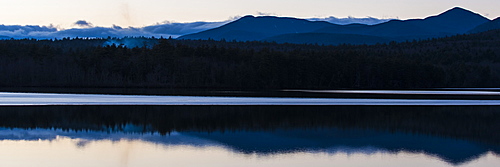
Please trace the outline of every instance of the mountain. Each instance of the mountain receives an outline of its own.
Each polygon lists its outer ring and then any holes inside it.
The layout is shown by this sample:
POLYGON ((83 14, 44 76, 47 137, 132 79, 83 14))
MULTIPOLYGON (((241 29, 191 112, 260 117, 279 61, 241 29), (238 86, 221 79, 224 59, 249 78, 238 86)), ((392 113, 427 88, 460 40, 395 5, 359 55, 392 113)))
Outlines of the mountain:
POLYGON ((5 36, 1 36, 0 34, 0 39, 10 39, 12 37, 5 36))
POLYGON ((431 16, 424 19, 396 20, 374 25, 355 24, 345 25, 340 25, 319 21, 321 22, 292 18, 284 18, 267 16, 261 17, 246 16, 238 20, 217 28, 189 35, 181 36, 180 39, 213 39, 217 40, 221 39, 243 41, 275 41, 281 43, 312 43, 333 45, 345 43, 354 44, 369 44, 386 42, 391 41, 402 41, 406 40, 434 38, 466 33, 478 26, 490 22, 490 20, 478 14, 462 8, 456 7, 445 12, 435 16, 431 16))
POLYGON ((488 19, 480 15, 464 9, 456 7, 436 16, 428 17, 424 19, 399 20, 395 20, 371 26, 357 26, 353 28, 349 27, 337 26, 328 27, 315 31, 322 33, 336 33, 355 34, 375 36, 386 37, 391 38, 396 41, 400 40, 417 39, 424 38, 441 37, 449 35, 463 34, 477 26, 489 21, 488 19))
POLYGON ((213 39, 217 40, 224 39, 229 40, 248 41, 261 40, 270 37, 283 34, 296 33, 304 33, 311 32, 318 29, 329 26, 332 26, 333 24, 327 22, 321 21, 310 21, 302 19, 290 18, 284 18, 269 16, 258 17, 250 16, 246 16, 235 21, 214 29, 207 30, 202 32, 181 36, 180 39, 213 39))
POLYGON ((488 22, 484 23, 469 31, 468 33, 478 33, 487 31, 491 30, 500 29, 500 17, 488 22))
POLYGON ((358 45, 363 44, 371 44, 391 42, 391 39, 382 37, 364 35, 350 34, 343 34, 321 33, 293 33, 291 34, 286 34, 270 37, 265 39, 264 41, 273 41, 279 43, 289 43, 302 44, 306 43, 307 44, 318 44, 331 45, 350 44, 354 44, 358 45))
POLYGON ((430 29, 435 32, 448 33, 464 33, 472 29, 481 24, 488 22, 490 20, 478 14, 462 8, 456 7, 443 13, 436 16, 432 16, 421 20, 410 20, 407 22, 421 22, 417 24, 424 28, 430 29))

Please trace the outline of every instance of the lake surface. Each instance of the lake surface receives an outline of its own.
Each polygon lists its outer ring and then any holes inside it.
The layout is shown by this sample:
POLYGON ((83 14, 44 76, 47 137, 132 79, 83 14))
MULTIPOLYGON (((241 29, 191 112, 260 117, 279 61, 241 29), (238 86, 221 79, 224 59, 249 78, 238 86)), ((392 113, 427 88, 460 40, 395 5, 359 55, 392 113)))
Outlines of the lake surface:
POLYGON ((331 105, 323 106, 297 105, 293 106, 281 105, 235 105, 231 106, 219 105, 212 106, 170 105, 44 105, 40 106, 4 106, 0 108, 0 166, 116 166, 120 167, 133 166, 496 166, 500 165, 500 106, 341 106, 331 105))
MULTIPOLYGON (((45 105, 500 105, 500 99, 471 99, 467 100, 455 99, 404 99, 364 98, 325 98, 297 97, 293 98, 281 97, 241 97, 207 96, 184 96, 134 95, 105 95, 93 94, 35 93, 22 93, 0 92, 0 105, 8 106, 45 105)), ((446 95, 493 95, 498 96, 500 93, 496 92, 482 92, 476 91, 467 93, 454 91, 450 92, 444 91, 440 92, 447 92, 446 95)), ((412 94, 430 94, 431 95, 439 93, 438 91, 421 91, 421 93, 416 93, 416 91, 402 91, 397 94, 411 95, 412 94)), ((376 92, 369 92, 367 93, 394 94, 394 92, 382 91, 376 92)), ((361 91, 349 92, 352 93, 364 93, 361 91)), ((338 93, 344 93, 347 91, 339 91, 338 93)))

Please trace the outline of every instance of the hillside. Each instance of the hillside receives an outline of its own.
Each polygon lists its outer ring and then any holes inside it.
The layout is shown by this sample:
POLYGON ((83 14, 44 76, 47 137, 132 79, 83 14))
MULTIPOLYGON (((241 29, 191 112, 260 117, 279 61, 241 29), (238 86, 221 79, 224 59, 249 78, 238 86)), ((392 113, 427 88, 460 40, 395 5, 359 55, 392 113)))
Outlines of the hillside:
POLYGON ((342 27, 343 26, 328 27, 318 30, 315 32, 328 33, 358 34, 363 35, 376 36, 388 38, 397 41, 403 41, 407 40, 435 38, 465 33, 479 25, 490 21, 487 18, 467 10, 460 8, 454 8, 441 14, 423 19, 401 20, 393 20, 388 22, 370 26, 342 27))
POLYGON ((331 23, 319 21, 318 22, 314 22, 301 19, 289 18, 284 18, 268 16, 261 17, 245 16, 245 17, 217 28, 205 31, 198 33, 187 35, 179 37, 179 39, 213 39, 217 40, 224 39, 228 40, 247 41, 256 41, 264 39, 269 37, 283 34, 296 33, 302 33, 311 32, 318 29, 332 25, 331 23))
POLYGON ((322 33, 294 33, 290 34, 286 34, 270 37, 263 40, 264 41, 273 41, 279 43, 284 43, 307 44, 315 44, 330 45, 351 44, 358 45, 367 44, 386 43, 391 41, 391 39, 382 37, 364 35, 348 34, 344 34, 322 33))
POLYGON ((319 44, 333 45, 346 43, 349 44, 366 44, 385 43, 389 41, 395 41, 418 40, 464 34, 482 24, 489 22, 491 21, 478 14, 459 7, 455 7, 438 15, 428 17, 424 19, 396 20, 374 25, 353 24, 349 25, 338 25, 325 22, 317 22, 300 19, 291 18, 269 17, 271 16, 259 17, 247 16, 223 26, 213 29, 193 34, 182 36, 178 39, 210 39, 221 40, 219 39, 242 41, 275 41, 280 43, 319 44), (339 39, 339 33, 343 35, 339 39), (322 33, 323 36, 317 35, 322 33), (342 41, 340 39, 346 39, 342 41))
POLYGON ((467 32, 470 33, 478 33, 487 31, 491 30, 500 29, 500 17, 493 20, 480 25, 473 29, 467 32))

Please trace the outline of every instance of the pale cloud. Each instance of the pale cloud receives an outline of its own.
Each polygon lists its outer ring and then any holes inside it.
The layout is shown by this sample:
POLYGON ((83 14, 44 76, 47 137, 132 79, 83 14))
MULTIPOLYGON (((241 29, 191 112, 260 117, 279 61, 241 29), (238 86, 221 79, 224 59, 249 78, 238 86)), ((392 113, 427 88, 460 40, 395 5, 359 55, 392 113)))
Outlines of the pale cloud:
MULTIPOLYGON (((206 30, 218 27, 238 19, 242 17, 236 16, 229 19, 229 20, 217 22, 205 22, 201 21, 184 23, 172 22, 167 21, 153 25, 141 27, 123 27, 114 25, 107 27, 94 26, 92 23, 85 20, 77 20, 74 24, 78 28, 62 29, 58 28, 51 25, 49 26, 28 25, 24 26, 18 25, 0 25, 0 35, 3 38, 14 38, 18 39, 23 38, 31 38, 46 39, 72 37, 90 37, 99 38, 116 37, 120 38, 128 36, 129 37, 136 37, 140 36, 149 37, 159 37, 161 36, 166 38, 171 37, 175 38, 183 35, 200 32, 206 30)), ((306 19, 312 21, 326 21, 331 23, 344 25, 347 24, 358 23, 371 25, 388 21, 392 19, 379 19, 371 17, 361 18, 350 17, 346 18, 338 18, 331 16, 333 17, 317 18, 312 18, 306 19)), ((270 15, 273 13, 266 13, 258 12, 262 15, 270 15)))
POLYGON ((256 11, 256 15, 261 16, 279 16, 275 13, 267 12, 262 12, 258 11, 257 13, 256 11))
POLYGON ((382 23, 395 19, 380 19, 372 17, 357 18, 355 17, 339 18, 332 16, 328 17, 322 18, 310 18, 306 20, 315 21, 324 21, 329 22, 335 24, 344 25, 356 23, 362 24, 373 25, 382 23))
POLYGON ((0 25, 0 36, 19 39, 22 38, 30 38, 47 39, 54 38, 77 37, 96 37, 98 38, 115 37, 121 38, 126 36, 131 37, 138 36, 151 37, 155 36, 156 37, 171 37, 175 38, 182 35, 194 33, 221 26, 233 20, 217 22, 202 22, 182 23, 164 22, 166 23, 142 27, 128 27, 124 28, 116 25, 109 27, 95 27, 89 22, 84 20, 80 20, 74 23, 78 28, 64 29, 59 30, 55 27, 51 26, 39 26, 29 25, 25 26, 17 25, 0 25))
POLYGON ((44 26, 28 25, 24 26, 18 25, 0 25, 0 36, 6 36, 12 38, 16 38, 20 37, 23 38, 31 36, 37 36, 40 34, 49 34, 57 32, 57 28, 56 28, 52 26, 44 26))

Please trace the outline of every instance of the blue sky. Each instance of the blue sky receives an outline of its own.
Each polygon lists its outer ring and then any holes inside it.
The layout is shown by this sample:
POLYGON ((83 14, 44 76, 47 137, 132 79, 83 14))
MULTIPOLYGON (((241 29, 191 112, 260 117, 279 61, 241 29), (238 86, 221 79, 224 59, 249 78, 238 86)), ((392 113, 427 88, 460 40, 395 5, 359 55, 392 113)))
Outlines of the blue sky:
POLYGON ((245 15, 271 15, 285 17, 294 17, 315 20, 324 20, 338 24, 345 24, 356 22, 374 24, 391 18, 402 19, 424 18, 432 15, 436 15, 454 7, 461 7, 478 13, 490 19, 500 17, 499 0, 348 0, 254 0, 250 1, 246 0, 89 0, 79 1, 57 0, 2 0, 0 7, 0 38, 4 36, 18 38, 53 38, 82 36, 97 37, 115 36, 119 37, 128 36, 177 36, 219 26, 245 15))

